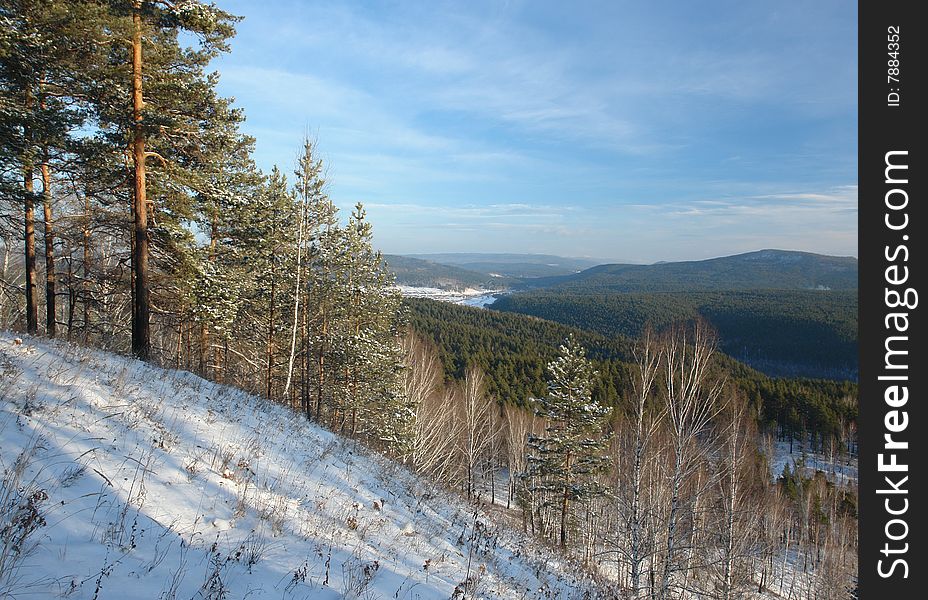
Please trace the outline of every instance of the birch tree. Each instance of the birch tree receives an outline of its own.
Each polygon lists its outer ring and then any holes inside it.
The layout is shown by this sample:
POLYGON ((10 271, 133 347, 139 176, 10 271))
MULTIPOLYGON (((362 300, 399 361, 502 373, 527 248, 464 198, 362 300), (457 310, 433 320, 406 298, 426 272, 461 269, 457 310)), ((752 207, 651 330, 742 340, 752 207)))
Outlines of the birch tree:
POLYGON ((701 490, 687 489, 687 485, 700 470, 707 448, 704 438, 713 419, 719 413, 722 382, 712 380, 710 370, 715 349, 715 343, 705 324, 697 321, 691 328, 677 327, 666 335, 663 342, 663 388, 669 440, 669 496, 664 537, 663 561, 656 593, 657 598, 664 600, 671 597, 674 573, 684 569, 679 554, 687 536, 680 528, 682 515, 688 502, 692 502, 701 490))

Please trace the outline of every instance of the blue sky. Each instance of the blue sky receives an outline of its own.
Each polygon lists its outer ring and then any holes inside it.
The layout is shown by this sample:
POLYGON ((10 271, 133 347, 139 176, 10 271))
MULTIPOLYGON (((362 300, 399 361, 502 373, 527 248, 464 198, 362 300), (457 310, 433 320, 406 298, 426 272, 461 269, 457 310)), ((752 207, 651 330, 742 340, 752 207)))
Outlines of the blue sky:
POLYGON ((636 262, 701 259, 767 247, 857 256, 857 3, 826 0, 574 2, 334 2, 220 0, 221 7, 244 17, 229 53, 213 63, 221 73, 220 93, 235 97, 248 116, 244 130, 257 138, 257 162, 266 170, 276 163, 290 173, 304 133, 316 137, 329 170, 330 194, 342 208, 361 200, 367 206, 379 247, 390 253, 477 251, 546 253, 636 262))

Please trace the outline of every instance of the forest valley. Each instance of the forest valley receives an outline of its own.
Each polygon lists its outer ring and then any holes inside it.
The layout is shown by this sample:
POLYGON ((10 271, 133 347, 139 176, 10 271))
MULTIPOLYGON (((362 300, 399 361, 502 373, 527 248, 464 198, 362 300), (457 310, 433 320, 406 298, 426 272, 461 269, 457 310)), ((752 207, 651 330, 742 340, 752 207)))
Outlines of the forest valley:
MULTIPOLYGON (((854 588, 857 548, 856 483, 796 463, 771 478, 772 435, 843 456, 853 448, 856 409, 838 413, 834 406, 856 406, 856 388, 839 388, 825 416, 804 412, 803 399, 775 408, 743 385, 734 362, 718 354, 712 332, 698 321, 622 340, 625 356, 604 379, 579 336, 566 335, 551 345, 547 359, 522 366, 545 384, 541 389, 520 389, 517 372, 510 371, 511 389, 487 378, 487 360, 475 359, 448 370, 444 333, 419 326, 414 308, 404 305, 378 251, 362 204, 344 219, 329 196, 317 142, 305 141, 291 179, 280 168, 263 174, 251 159, 255 140, 240 132, 245 113, 215 91, 219 75, 206 70, 212 57, 227 50, 238 18, 208 4, 192 0, 3 0, 0 4, 0 179, 3 266, 0 275, 0 327, 132 355, 159 366, 187 370, 277 402, 338 434, 354 438, 489 511, 499 513, 601 578, 610 595, 620 598, 847 598, 854 588), (45 260, 36 259, 38 225, 45 260)), ((505 360, 506 345, 493 345, 492 354, 505 360)), ((770 389, 803 390, 767 380, 770 389)))

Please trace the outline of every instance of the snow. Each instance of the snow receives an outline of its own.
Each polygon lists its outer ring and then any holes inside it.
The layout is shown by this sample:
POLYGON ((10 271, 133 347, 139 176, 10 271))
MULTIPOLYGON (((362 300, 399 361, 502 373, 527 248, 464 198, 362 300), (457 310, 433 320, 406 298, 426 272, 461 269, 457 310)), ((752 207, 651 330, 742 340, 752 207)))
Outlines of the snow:
POLYGON ((482 308, 493 303, 500 294, 504 293, 504 290, 489 290, 469 288, 462 291, 443 290, 439 288, 398 285, 396 287, 404 297, 427 298, 435 300, 482 308))
POLYGON ((53 597, 116 599, 195 598, 459 598, 466 585, 466 598, 566 598, 599 596, 577 567, 530 543, 494 513, 493 517, 416 477, 397 464, 310 423, 287 409, 230 387, 213 384, 187 372, 160 369, 117 355, 25 336, 20 344, 0 333, 0 484, 0 500, 9 493, 19 505, 15 515, 0 506, 0 532, 32 527, 20 553, 12 552, 7 533, 0 540, 0 552, 14 559, 0 572, 0 597, 27 598, 53 597), (43 519, 28 519, 31 496, 43 519))
POLYGON ((802 465, 807 476, 820 471, 832 482, 844 484, 856 484, 858 477, 858 462, 856 456, 851 456, 843 452, 835 452, 832 457, 824 453, 811 451, 808 445, 795 439, 791 445, 788 439, 766 443, 771 476, 774 481, 783 473, 784 466, 788 464, 794 472, 798 465, 802 465))

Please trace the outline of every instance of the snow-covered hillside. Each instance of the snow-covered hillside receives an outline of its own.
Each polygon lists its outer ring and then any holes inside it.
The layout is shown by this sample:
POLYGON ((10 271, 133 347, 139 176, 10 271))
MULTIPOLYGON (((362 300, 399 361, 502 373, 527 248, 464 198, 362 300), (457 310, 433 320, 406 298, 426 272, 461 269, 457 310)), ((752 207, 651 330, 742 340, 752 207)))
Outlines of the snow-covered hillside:
POLYGON ((354 443, 312 425, 285 408, 184 372, 158 369, 133 360, 72 345, 27 338, 19 345, 12 336, 0 334, 0 472, 0 598, 263 598, 595 598, 601 596, 573 569, 485 514, 354 443))
POLYGON ((403 285, 397 285, 396 287, 404 297, 425 298, 457 304, 482 308, 494 302, 499 295, 506 293, 505 290, 466 289, 462 291, 452 291, 431 287, 419 287, 403 285))

